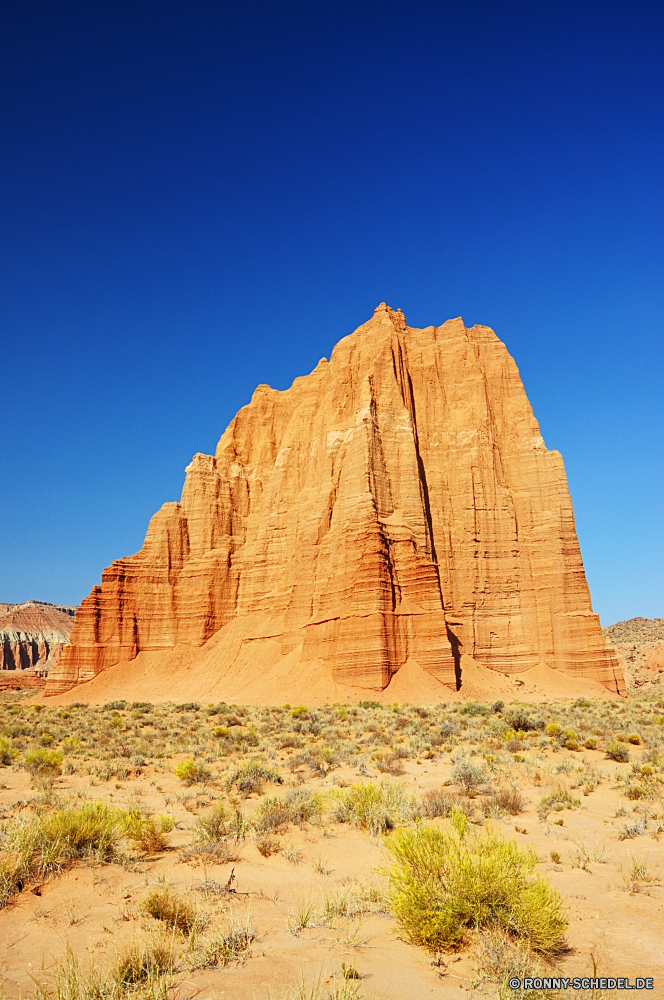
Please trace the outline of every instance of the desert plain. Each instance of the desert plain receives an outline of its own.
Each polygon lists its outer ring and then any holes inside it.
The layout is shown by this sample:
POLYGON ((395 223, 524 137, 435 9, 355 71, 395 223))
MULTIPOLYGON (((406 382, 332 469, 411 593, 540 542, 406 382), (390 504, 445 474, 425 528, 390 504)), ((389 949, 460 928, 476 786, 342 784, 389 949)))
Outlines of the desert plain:
MULTIPOLYGON (((1 975, 5 997, 148 996, 254 998, 376 998, 549 995, 549 991, 515 992, 505 985, 507 975, 654 977, 656 997, 664 976, 661 945, 664 895, 662 880, 664 698, 651 687, 622 697, 533 702, 448 701, 433 705, 378 704, 263 707, 220 704, 77 703, 44 707, 31 692, 7 693, 0 709, 3 761, 0 784, 3 833, 1 975), (399 918, 390 892, 391 840, 395 830, 451 829, 453 815, 468 817, 468 838, 499 834, 533 856, 533 871, 559 894, 566 929, 551 953, 530 947, 528 940, 497 926, 467 927, 449 947, 422 947, 399 918), (92 831, 74 818, 97 808, 97 827, 92 831)), ((608 991, 571 989, 550 995, 601 997, 608 991)))

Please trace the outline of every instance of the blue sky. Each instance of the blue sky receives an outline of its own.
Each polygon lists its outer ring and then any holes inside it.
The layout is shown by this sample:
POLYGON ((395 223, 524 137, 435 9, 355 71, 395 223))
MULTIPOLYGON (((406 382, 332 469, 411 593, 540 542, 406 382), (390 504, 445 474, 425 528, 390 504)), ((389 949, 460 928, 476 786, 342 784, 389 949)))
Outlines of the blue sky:
POLYGON ((196 451, 211 452, 225 426, 260 382, 285 389, 385 300, 420 327, 456 316, 493 327, 515 357, 547 445, 563 452, 593 601, 604 625, 633 616, 664 617, 664 410, 662 399, 664 308, 664 7, 650 2, 526 3, 263 3, 42 3, 6 0, 0 9, 0 326, 2 354, 2 499, 0 503, 0 601, 79 602, 113 559, 140 549, 150 515, 166 500, 179 499, 185 466, 196 451))

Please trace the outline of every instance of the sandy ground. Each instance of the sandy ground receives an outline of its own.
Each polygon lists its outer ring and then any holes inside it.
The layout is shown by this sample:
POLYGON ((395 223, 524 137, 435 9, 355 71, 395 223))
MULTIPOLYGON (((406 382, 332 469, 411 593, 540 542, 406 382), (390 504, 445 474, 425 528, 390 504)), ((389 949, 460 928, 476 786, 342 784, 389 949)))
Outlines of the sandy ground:
MULTIPOLYGON (((140 900, 162 878, 199 905, 212 921, 247 917, 259 936, 246 963, 178 974, 179 996, 238 999, 276 997, 299 980, 331 982, 344 963, 355 967, 362 977, 360 995, 368 999, 455 998, 471 993, 478 973, 470 950, 444 956, 443 965, 432 965, 432 956, 400 939, 395 922, 383 912, 326 925, 320 919, 324 897, 354 880, 373 886, 383 881, 380 869, 385 861, 381 839, 340 824, 292 826, 282 839, 300 852, 299 864, 290 864, 281 853, 263 858, 249 836, 241 848, 241 860, 230 864, 194 864, 183 859, 180 849, 189 844, 196 817, 223 789, 220 783, 203 789, 196 785, 187 798, 172 771, 177 758, 147 767, 139 777, 98 783, 82 773, 57 778, 56 794, 84 797, 171 815, 178 821, 168 850, 154 859, 143 859, 130 866, 80 864, 37 887, 27 887, 0 915, 0 969, 4 997, 15 997, 51 975, 68 947, 87 962, 91 956, 101 965, 112 963, 123 943, 141 933, 148 919, 140 913, 140 900), (315 914, 311 927, 296 932, 291 929, 302 906, 311 901, 315 914), (203 880, 224 885, 234 867, 236 893, 199 891, 203 880)), ((582 755, 548 751, 524 770, 520 787, 528 803, 522 815, 493 823, 503 833, 537 849, 540 872, 561 892, 569 908, 569 951, 557 964, 563 976, 591 974, 594 955, 602 975, 655 977, 655 989, 646 995, 664 998, 664 872, 661 842, 648 835, 620 841, 617 834, 625 819, 614 814, 621 805, 631 813, 635 804, 623 798, 614 778, 631 766, 606 760, 602 752, 582 752, 606 774, 603 783, 588 796, 576 788, 582 807, 551 814, 545 822, 537 818, 537 805, 548 788, 559 783, 574 787, 574 778, 549 771, 566 756, 576 763, 582 755), (626 878, 635 855, 646 862, 654 879, 632 892, 626 878), (591 859, 581 868, 577 858, 585 852, 591 859), (551 861, 551 851, 560 853, 560 862, 551 861)), ((448 756, 438 760, 406 761, 403 780, 418 795, 449 780, 453 765, 448 756)), ((25 771, 6 768, 1 771, 0 807, 5 816, 20 814, 34 794, 25 771)), ((306 782, 308 788, 324 791, 336 783, 385 779, 343 766, 325 778, 306 782)), ((495 986, 476 984, 477 995, 496 996, 495 986)), ((249 816, 258 800, 254 795, 242 803, 249 816)), ((267 787, 268 795, 284 789, 267 787)))

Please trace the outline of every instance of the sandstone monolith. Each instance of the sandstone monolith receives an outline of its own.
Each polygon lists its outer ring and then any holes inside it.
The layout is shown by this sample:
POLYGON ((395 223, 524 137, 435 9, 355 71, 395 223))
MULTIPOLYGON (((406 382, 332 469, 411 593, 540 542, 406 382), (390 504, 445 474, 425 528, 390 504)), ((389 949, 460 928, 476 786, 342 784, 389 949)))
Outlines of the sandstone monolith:
POLYGON ((623 691, 622 674, 591 607, 562 457, 545 446, 514 361, 492 330, 480 325, 467 330, 460 318, 423 329, 408 328, 403 314, 382 304, 368 322, 338 343, 330 357, 283 392, 261 385, 222 435, 214 456, 197 454, 188 468, 180 503, 166 503, 152 519, 141 551, 112 563, 78 611, 69 646, 47 681, 47 695, 62 692, 116 665, 149 655, 150 670, 188 668, 193 683, 220 696, 239 679, 258 686, 284 663, 307 676, 327 676, 348 688, 381 691, 409 660, 450 690, 457 688, 462 653, 489 669, 515 675, 540 664, 623 691))

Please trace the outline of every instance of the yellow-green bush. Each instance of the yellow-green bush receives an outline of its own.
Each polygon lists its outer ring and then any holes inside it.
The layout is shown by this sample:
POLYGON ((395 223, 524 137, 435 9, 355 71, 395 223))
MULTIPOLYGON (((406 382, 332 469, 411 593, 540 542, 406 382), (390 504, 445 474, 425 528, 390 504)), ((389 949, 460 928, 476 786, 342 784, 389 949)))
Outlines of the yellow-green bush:
POLYGON ((204 784, 208 782, 212 779, 212 774, 210 768, 201 760, 197 758, 191 758, 177 764, 174 770, 175 775, 186 785, 190 786, 196 783, 204 784))
POLYGON ((14 749, 10 740, 5 735, 0 738, 0 765, 5 766, 11 765, 18 754, 18 752, 14 749))
POLYGON ((538 814, 540 819, 545 819, 551 810, 558 811, 567 808, 577 808, 581 805, 581 801, 570 793, 568 790, 561 785, 558 786, 542 798, 538 807, 538 814))
POLYGON ((333 793, 337 803, 334 812, 334 819, 338 822, 351 824, 369 830, 372 835, 378 835, 395 828, 398 824, 410 821, 418 814, 418 807, 416 798, 405 790, 403 784, 383 782, 379 785, 371 783, 359 783, 333 793))
POLYGON ((388 906, 409 940, 432 951, 456 948, 463 943, 468 930, 497 927, 527 941, 530 947, 543 953, 554 953, 561 948, 567 923, 562 900, 557 891, 535 873, 537 854, 533 849, 520 847, 493 830, 470 832, 466 816, 456 810, 447 829, 426 825, 397 831, 385 840, 392 863, 389 874, 388 906))
POLYGON ((24 759, 24 767, 30 773, 33 778, 48 778, 61 774, 63 762, 63 755, 60 751, 41 748, 33 751, 27 754, 24 759))

